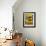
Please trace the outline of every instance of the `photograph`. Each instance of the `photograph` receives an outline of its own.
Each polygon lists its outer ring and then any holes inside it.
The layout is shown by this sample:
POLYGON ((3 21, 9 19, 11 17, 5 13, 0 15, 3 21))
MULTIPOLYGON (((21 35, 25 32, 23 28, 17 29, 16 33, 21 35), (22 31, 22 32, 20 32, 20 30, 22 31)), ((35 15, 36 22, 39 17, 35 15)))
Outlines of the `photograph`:
POLYGON ((0 0, 0 46, 46 46, 46 0, 0 0))
POLYGON ((36 27, 36 13, 34 12, 24 12, 23 15, 23 27, 33 27, 31 28, 36 27))

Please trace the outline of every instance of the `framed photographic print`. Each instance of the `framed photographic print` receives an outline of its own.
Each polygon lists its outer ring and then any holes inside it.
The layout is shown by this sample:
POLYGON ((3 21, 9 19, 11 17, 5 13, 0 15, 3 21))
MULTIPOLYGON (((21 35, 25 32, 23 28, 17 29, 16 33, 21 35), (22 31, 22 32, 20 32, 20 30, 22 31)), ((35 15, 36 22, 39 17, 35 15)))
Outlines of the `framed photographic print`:
POLYGON ((36 12, 24 12, 23 15, 23 27, 29 27, 33 28, 36 27, 36 12))

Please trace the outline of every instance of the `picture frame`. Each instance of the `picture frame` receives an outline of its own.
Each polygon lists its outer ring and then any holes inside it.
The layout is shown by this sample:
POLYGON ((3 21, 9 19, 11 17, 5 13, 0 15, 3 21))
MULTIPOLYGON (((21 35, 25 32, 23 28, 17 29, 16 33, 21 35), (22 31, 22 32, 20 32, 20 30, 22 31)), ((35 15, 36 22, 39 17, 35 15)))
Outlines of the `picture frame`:
POLYGON ((23 27, 28 28, 32 28, 36 27, 36 12, 23 12, 23 27))

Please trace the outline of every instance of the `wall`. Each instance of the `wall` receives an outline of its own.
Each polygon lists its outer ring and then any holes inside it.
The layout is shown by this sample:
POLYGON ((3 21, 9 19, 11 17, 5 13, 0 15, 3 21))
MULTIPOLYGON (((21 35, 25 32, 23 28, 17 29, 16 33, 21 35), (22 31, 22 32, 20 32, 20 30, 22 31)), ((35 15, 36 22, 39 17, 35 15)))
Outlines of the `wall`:
MULTIPOLYGON (((0 0, 0 32, 1 34, 0 34, 0 38, 5 38, 5 36, 8 36, 9 35, 10 36, 10 32, 7 30, 7 32, 3 31, 4 29, 3 29, 5 27, 5 28, 8 28, 10 30, 12 29, 12 23, 14 22, 12 21, 12 15, 14 15, 12 14, 12 7, 16 1, 16 0, 0 0), (1 27, 4 27, 1 29, 1 27), (2 32, 2 33, 1 32, 2 32)), ((8 39, 9 37, 7 37, 8 39)))
MULTIPOLYGON (((23 33, 23 36, 25 40, 27 38, 27 39, 30 39, 33 40, 35 42, 36 46, 46 46, 46 44, 45 45, 43 41, 46 41, 42 39, 45 34, 44 34, 45 33, 44 31, 45 31, 45 28, 42 27, 45 27, 45 23, 43 23, 43 21, 45 22, 44 20, 45 20, 45 18, 43 19, 43 15, 44 13, 43 13, 43 8, 45 8, 43 7, 45 4, 44 3, 45 1, 43 3, 43 0, 42 1, 41 0, 23 0, 23 2, 20 3, 20 5, 18 5, 18 7, 13 7, 14 19, 15 21, 14 21, 14 24, 15 24, 15 32, 17 30, 18 32, 22 32, 23 33), (30 12, 36 12, 36 28, 23 28, 23 12, 25 12, 25 11, 27 12, 30 11, 30 12), (41 45, 41 44, 43 44, 41 45), (43 20, 43 21, 42 20, 43 20), (44 31, 43 31, 44 30, 44 31), (44 32, 44 33, 43 32, 44 32), (44 34, 44 35, 43 35, 44 34)), ((16 6, 15 4, 14 6, 16 6)), ((45 17, 45 16, 44 16, 45 17)), ((45 38, 45 37, 44 37, 45 38)))
POLYGON ((46 46, 46 0, 42 0, 41 5, 41 37, 42 39, 41 38, 42 42, 42 46, 46 46))
POLYGON ((0 27, 6 27, 10 29, 12 29, 12 8, 13 4, 17 1, 15 0, 0 0, 0 27))
MULTIPOLYGON (((21 2, 20 5, 17 5, 19 6, 14 9, 15 11, 14 10, 14 15, 15 23, 14 21, 15 27, 15 29, 19 31, 17 32, 22 32, 23 34, 24 39, 27 39, 25 38, 33 40, 35 42, 36 46, 41 46, 41 19, 40 21, 41 16, 41 1, 39 0, 23 0, 22 4, 21 2), (24 11, 28 12, 28 11, 32 12, 36 12, 36 28, 23 28, 23 12, 26 12, 24 11), (39 23, 40 22, 40 25, 39 23)), ((14 4, 14 6, 15 6, 15 5, 14 4)))

